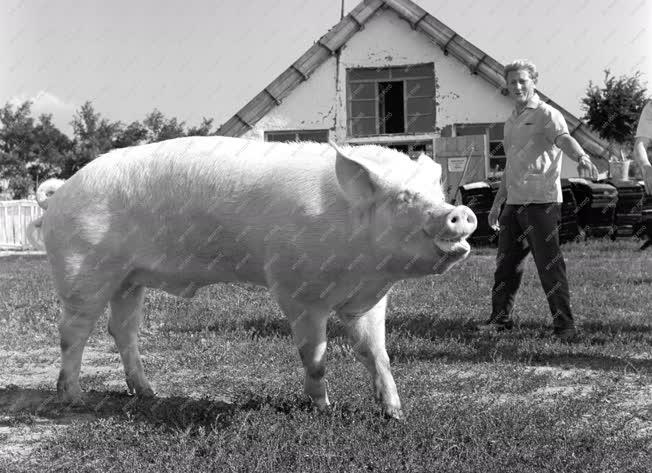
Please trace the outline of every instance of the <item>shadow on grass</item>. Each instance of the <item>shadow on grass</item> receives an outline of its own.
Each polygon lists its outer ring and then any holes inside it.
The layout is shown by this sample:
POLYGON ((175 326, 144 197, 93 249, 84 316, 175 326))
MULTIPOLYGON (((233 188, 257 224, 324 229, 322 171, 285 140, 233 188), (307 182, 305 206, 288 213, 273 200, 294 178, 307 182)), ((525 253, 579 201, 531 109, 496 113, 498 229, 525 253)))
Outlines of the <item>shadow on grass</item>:
POLYGON ((389 354, 395 360, 422 360, 445 359, 454 362, 464 361, 471 362, 489 362, 497 359, 525 363, 532 365, 548 365, 567 366, 607 371, 629 369, 642 373, 652 374, 652 360, 618 356, 612 356, 607 353, 592 353, 585 352, 593 346, 608 346, 616 336, 624 336, 625 341, 648 344, 651 333, 649 326, 619 322, 591 322, 583 324, 579 327, 580 333, 576 341, 569 344, 562 343, 553 336, 551 328, 542 323, 528 322, 520 323, 513 331, 494 334, 485 334, 476 329, 477 320, 434 319, 425 315, 387 319, 387 333, 409 334, 412 339, 420 339, 421 343, 406 344, 389 354), (456 345, 451 346, 447 341, 453 341, 464 346, 464 349, 457 349, 456 345), (555 344, 558 346, 551 349, 549 344, 555 344))
MULTIPOLYGON (((475 326, 480 320, 434 318, 428 313, 416 314, 410 316, 388 317, 386 324, 387 332, 432 340, 451 338, 470 340, 482 338, 475 326)), ((252 338, 279 337, 292 337, 291 327, 287 319, 282 318, 258 317, 241 320, 223 320, 204 327, 180 328, 172 328, 171 331, 180 332, 197 332, 203 330, 219 333, 224 333, 243 330, 249 333, 252 338)), ((607 342, 609 338, 619 334, 624 334, 635 338, 644 336, 651 333, 651 326, 617 321, 593 321, 584 323, 579 328, 587 340, 592 340, 594 344, 602 344, 607 342)), ((518 325, 519 329, 526 337, 529 332, 539 332, 544 333, 547 329, 545 320, 540 323, 530 322, 523 322, 518 325)), ((342 323, 332 317, 328 324, 328 337, 346 337, 346 333, 342 323)))
MULTIPOLYGON (((386 322, 387 331, 433 340, 445 338, 453 338, 467 340, 482 338, 482 334, 475 327, 485 320, 434 318, 430 313, 417 313, 409 316, 389 317, 386 322)), ((583 335, 584 342, 591 340, 601 345, 617 334, 624 334, 633 339, 642 338, 646 335, 651 335, 651 325, 635 324, 627 322, 609 320, 611 321, 594 321, 582 323, 578 328, 583 335)), ((547 325, 550 320, 541 320, 540 322, 530 321, 517 322, 517 329, 512 333, 521 333, 523 338, 530 337, 534 334, 541 336, 551 333, 551 328, 547 325)))
MULTIPOLYGON (((559 365, 607 371, 629 369, 644 373, 652 373, 652 360, 592 353, 586 353, 586 349, 594 346, 607 347, 618 337, 631 343, 650 343, 651 331, 649 326, 616 321, 602 322, 588 322, 580 325, 580 335, 575 343, 565 346, 554 338, 546 322, 522 322, 512 332, 497 334, 483 334, 476 329, 477 321, 473 320, 433 318, 430 314, 416 314, 409 316, 389 317, 386 322, 388 336, 397 335, 409 341, 389 353, 392 359, 401 361, 422 360, 442 360, 476 362, 495 361, 497 357, 503 360, 539 365, 559 365), (543 344, 557 344, 559 348, 544 348, 543 344), (459 349, 459 345, 463 345, 465 349, 459 349), (573 349, 574 345, 581 348, 573 349)), ((246 331, 251 339, 278 337, 291 337, 291 328, 287 319, 262 317, 241 321, 232 320, 210 326, 208 330, 219 332, 241 330, 246 331)), ((344 327, 337 319, 330 319, 328 326, 328 340, 347 337, 344 327)))
POLYGON ((230 402, 184 397, 163 397, 143 398, 115 392, 87 391, 83 392, 84 406, 73 406, 59 401, 56 392, 50 390, 23 388, 16 386, 0 387, 0 415, 10 418, 0 421, 0 426, 15 426, 19 424, 28 424, 36 417, 49 419, 56 424, 68 424, 77 420, 94 420, 100 418, 119 417, 126 418, 176 430, 193 430, 200 428, 213 430, 226 428, 230 426, 239 412, 267 409, 286 414, 297 411, 305 411, 314 409, 309 398, 292 395, 286 397, 280 396, 262 395, 250 392, 244 392, 238 395, 230 402))
MULTIPOLYGON (((240 320, 234 319, 228 319, 218 320, 206 326, 180 327, 171 327, 167 329, 172 332, 185 333, 193 333, 200 332, 204 330, 220 334, 241 331, 246 332, 251 339, 275 337, 288 338, 292 337, 291 327, 288 320, 284 318, 256 317, 258 318, 240 320)), ((328 337, 346 336, 344 329, 336 320, 329 320, 328 327, 328 337)))
POLYGON ((556 366, 564 368, 588 369, 605 372, 613 371, 621 374, 625 371, 634 372, 646 376, 652 376, 652 360, 602 354, 575 352, 571 350, 554 352, 543 350, 523 349, 521 340, 511 336, 498 347, 496 339, 491 337, 479 338, 470 351, 460 352, 450 348, 433 345, 429 347, 402 347, 398 349, 389 348, 388 353, 391 360, 404 362, 415 361, 429 361, 440 360, 453 365, 460 362, 482 363, 499 361, 506 362, 522 363, 529 366, 556 366))

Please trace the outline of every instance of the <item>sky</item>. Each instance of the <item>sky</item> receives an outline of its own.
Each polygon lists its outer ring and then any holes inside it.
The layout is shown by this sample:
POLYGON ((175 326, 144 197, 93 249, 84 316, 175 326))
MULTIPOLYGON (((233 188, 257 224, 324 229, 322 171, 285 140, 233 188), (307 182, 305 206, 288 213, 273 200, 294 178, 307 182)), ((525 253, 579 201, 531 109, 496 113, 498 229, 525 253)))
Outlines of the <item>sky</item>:
MULTIPOLYGON (((126 123, 142 119, 155 108, 190 125, 198 125, 203 117, 214 119, 215 126, 225 122, 340 20, 341 0, 24 0, 0 0, 0 104, 33 100, 33 116, 49 112, 61 130, 71 135, 70 121, 75 111, 88 99, 105 118, 126 123)), ((640 71, 652 94, 652 0, 416 0, 417 4, 502 64, 521 57, 532 60, 540 70, 539 88, 574 115, 581 116, 580 102, 590 81, 601 85, 607 68, 618 77, 640 71)), ((355 0, 344 0, 345 15, 359 3, 355 0)))

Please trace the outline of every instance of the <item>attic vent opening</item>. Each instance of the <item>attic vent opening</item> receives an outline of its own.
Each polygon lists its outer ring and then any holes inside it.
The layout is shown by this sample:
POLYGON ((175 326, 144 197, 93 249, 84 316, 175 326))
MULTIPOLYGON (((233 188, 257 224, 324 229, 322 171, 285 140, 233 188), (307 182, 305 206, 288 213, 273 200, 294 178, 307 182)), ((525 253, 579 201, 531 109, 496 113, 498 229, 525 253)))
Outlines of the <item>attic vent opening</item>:
POLYGON ((403 81, 389 81, 387 82, 378 82, 378 103, 379 131, 381 134, 390 133, 404 133, 405 129, 404 110, 404 92, 403 81))

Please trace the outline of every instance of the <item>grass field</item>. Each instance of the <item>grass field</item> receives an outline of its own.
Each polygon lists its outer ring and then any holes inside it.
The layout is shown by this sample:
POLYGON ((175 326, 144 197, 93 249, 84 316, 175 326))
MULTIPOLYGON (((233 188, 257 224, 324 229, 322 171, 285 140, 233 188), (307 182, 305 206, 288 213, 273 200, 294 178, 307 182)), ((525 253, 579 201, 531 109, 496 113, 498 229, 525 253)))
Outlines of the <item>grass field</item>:
POLYGON ((302 394, 303 371, 287 324, 265 289, 246 285, 221 285, 203 289, 194 300, 182 300, 157 291, 148 291, 141 342, 146 372, 159 395, 150 401, 127 396, 119 356, 106 330, 106 313, 87 344, 81 378, 87 405, 76 409, 58 403, 54 392, 59 356, 56 324, 59 310, 46 261, 41 257, 13 256, 0 258, 0 471, 325 471, 374 471, 529 472, 534 471, 649 472, 652 464, 652 251, 637 252, 638 241, 596 241, 565 246, 573 306, 582 335, 576 344, 563 344, 549 336, 551 318, 531 258, 516 306, 517 331, 503 335, 480 334, 472 327, 487 316, 494 264, 494 249, 475 249, 468 259, 443 276, 403 282, 391 293, 387 327, 388 350, 407 419, 403 422, 384 420, 373 401, 369 376, 355 358, 335 319, 330 324, 327 375, 333 411, 319 413, 302 394))

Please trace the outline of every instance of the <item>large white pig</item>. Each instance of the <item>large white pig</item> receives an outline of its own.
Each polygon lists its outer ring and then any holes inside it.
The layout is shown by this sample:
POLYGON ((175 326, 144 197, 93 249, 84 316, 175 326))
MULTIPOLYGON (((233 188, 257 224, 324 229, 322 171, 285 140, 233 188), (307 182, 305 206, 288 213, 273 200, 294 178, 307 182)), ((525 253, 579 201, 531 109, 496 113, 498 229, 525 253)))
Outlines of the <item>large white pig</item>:
POLYGON ((313 143, 280 144, 221 137, 191 137, 111 151, 86 165, 48 198, 42 195, 49 189, 40 189, 40 201, 47 210, 38 222, 63 309, 60 325, 62 364, 57 387, 64 401, 81 402, 81 392, 78 379, 84 346, 95 323, 109 302, 111 310, 109 328, 123 361, 129 390, 139 395, 153 396, 152 388, 145 377, 138 348, 138 333, 145 287, 159 288, 175 295, 190 297, 202 286, 224 281, 245 281, 267 286, 289 320, 305 371, 305 391, 319 408, 329 404, 324 378, 327 317, 334 311, 345 325, 358 358, 371 373, 375 394, 387 416, 401 418, 401 407, 385 346, 385 316, 388 290, 399 280, 444 272, 468 255, 470 248, 466 239, 476 228, 476 218, 470 208, 446 204, 440 183, 441 167, 423 154, 416 162, 399 152, 379 146, 342 147, 313 143))

